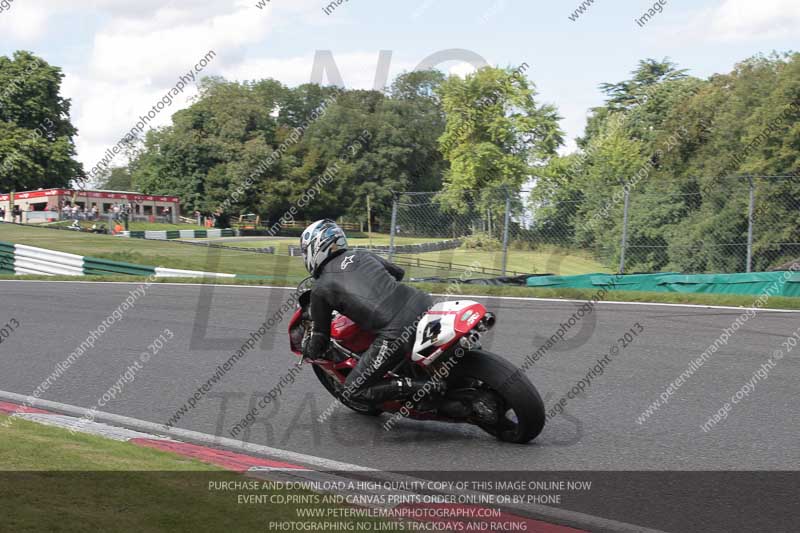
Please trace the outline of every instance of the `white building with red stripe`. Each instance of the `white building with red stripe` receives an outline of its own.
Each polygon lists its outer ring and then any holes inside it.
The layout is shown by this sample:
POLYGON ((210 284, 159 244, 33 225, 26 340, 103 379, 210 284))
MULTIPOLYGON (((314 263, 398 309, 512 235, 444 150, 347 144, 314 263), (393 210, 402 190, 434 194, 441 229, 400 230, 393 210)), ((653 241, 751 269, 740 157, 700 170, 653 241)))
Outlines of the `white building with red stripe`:
MULTIPOLYGON (((146 195, 138 192, 99 190, 58 189, 42 189, 31 191, 15 192, 13 196, 14 205, 19 207, 23 215, 23 221, 30 217, 30 222, 43 222, 49 219, 58 219, 64 205, 78 205, 84 213, 96 206, 100 216, 111 213, 115 204, 131 204, 133 208, 133 216, 137 218, 154 219, 158 217, 166 217, 169 222, 177 223, 179 214, 180 198, 171 196, 146 195), (36 216, 26 217, 25 213, 35 212, 36 216)), ((12 216, 10 203, 11 193, 0 193, 0 206, 6 213, 5 220, 10 221, 12 216)))

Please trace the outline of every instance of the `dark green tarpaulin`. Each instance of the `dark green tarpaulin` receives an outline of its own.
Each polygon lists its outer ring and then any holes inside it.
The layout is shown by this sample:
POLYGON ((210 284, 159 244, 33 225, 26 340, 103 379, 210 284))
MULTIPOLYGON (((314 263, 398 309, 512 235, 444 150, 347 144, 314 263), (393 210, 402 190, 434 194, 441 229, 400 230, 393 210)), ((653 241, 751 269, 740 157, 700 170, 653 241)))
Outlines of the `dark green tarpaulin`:
POLYGON ((774 272, 726 274, 688 274, 672 273, 617 275, 600 273, 571 276, 534 276, 527 279, 527 286, 545 288, 581 288, 618 290, 659 292, 709 293, 728 294, 750 294, 755 295, 764 294, 769 290, 770 295, 800 297, 800 272, 780 271, 774 272))

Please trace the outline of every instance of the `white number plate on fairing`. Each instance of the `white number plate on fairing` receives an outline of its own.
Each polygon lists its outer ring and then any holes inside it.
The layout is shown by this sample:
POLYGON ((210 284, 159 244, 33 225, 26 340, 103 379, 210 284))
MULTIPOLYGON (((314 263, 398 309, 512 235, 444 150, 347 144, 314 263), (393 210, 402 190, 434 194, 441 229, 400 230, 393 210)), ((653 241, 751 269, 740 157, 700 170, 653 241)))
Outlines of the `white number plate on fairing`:
POLYGON ((472 328, 485 313, 485 308, 477 302, 468 300, 459 300, 439 303, 435 305, 423 316, 417 327, 417 333, 411 359, 417 361, 423 360, 426 365, 431 363, 441 354, 441 350, 432 350, 427 356, 419 353, 433 346, 440 347, 449 344, 459 334, 456 328, 457 322, 472 328))

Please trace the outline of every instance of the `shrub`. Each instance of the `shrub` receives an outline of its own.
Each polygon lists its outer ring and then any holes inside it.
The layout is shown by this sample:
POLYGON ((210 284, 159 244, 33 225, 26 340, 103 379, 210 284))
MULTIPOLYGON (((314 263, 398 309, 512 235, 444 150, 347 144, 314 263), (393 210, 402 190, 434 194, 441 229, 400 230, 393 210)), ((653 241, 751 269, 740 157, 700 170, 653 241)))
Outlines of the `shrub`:
POLYGON ((475 233, 475 234, 468 236, 463 239, 462 248, 490 251, 495 251, 502 250, 502 242, 486 233, 475 233))

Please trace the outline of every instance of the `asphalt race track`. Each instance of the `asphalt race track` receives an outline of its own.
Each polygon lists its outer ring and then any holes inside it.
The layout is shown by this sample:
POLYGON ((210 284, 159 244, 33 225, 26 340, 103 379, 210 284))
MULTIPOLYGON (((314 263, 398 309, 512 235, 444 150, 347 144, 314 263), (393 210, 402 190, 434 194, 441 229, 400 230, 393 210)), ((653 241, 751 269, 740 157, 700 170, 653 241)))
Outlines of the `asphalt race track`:
MULTIPOLYGON (((800 313, 763 311, 746 322, 648 421, 638 425, 637 418, 743 311, 679 306, 601 304, 527 372, 550 407, 566 394, 627 331, 642 329, 578 398, 568 401, 565 414, 550 421, 538 439, 526 446, 501 444, 475 427, 403 420, 389 433, 381 427, 387 418, 367 418, 342 408, 323 423, 316 419, 332 401, 306 366, 243 434, 244 440, 378 469, 412 471, 582 471, 601 481, 605 472, 646 471, 792 471, 800 464, 796 394, 800 379, 799 348, 782 359, 727 416, 707 433, 699 427, 728 401, 800 325, 800 313)), ((102 411, 164 424, 204 384, 261 323, 281 306, 290 293, 286 290, 257 287, 209 287, 154 284, 97 343, 46 392, 45 399, 91 408, 166 327, 175 336, 102 411)), ((137 285, 2 281, 0 285, 0 324, 15 318, 21 325, 0 347, 0 390, 29 395, 128 295, 137 285)), ((230 438, 229 431, 261 397, 275 387, 297 359, 289 352, 285 320, 267 334, 266 342, 229 371, 176 426, 230 438)), ((497 325, 483 346, 518 363, 544 343, 577 310, 577 303, 502 299, 483 299, 498 316, 497 325)), ((579 510, 645 525, 633 502, 607 502, 602 506, 576 500, 579 510)), ((651 528, 666 524, 654 516, 651 528)))

